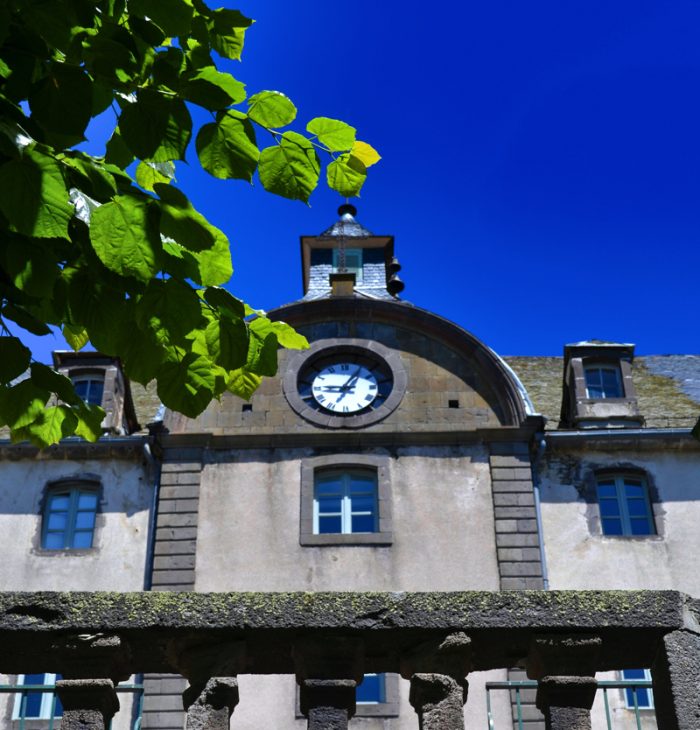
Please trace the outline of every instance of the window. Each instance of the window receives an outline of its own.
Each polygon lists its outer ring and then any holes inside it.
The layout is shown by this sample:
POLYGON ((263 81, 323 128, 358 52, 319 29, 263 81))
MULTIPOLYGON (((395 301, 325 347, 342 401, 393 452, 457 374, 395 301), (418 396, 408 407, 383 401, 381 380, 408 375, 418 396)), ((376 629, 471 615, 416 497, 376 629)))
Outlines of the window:
MULTIPOLYGON (((632 688, 624 688, 626 706, 631 709, 635 708, 635 694, 636 696, 636 707, 640 709, 654 709, 653 694, 651 688, 642 687, 632 688)), ((627 669, 622 672, 622 680, 641 681, 651 681, 651 675, 649 669, 627 669)))
POLYGON ((656 534, 651 508, 646 485, 642 477, 630 475, 606 475, 597 477, 597 493, 599 505, 602 530, 603 535, 612 535, 631 536, 656 534))
POLYGON ((104 378, 98 374, 73 376, 71 379, 75 388, 76 393, 81 399, 87 403, 101 406, 103 398, 104 382, 104 378))
MULTIPOLYGON (((63 713, 61 702, 53 692, 34 690, 25 690, 16 694, 13 711, 13 720, 32 719, 48 719, 52 717, 61 717, 63 713)), ((17 686, 35 686, 54 685, 56 680, 61 678, 61 675, 49 674, 27 674, 18 676, 17 686)))
POLYGON ((343 534, 372 533, 377 531, 377 489, 376 472, 365 469, 348 471, 320 471, 316 473, 314 492, 314 534, 343 534))
POLYGON ((384 674, 369 673, 364 675, 362 682, 356 687, 356 704, 377 704, 386 702, 386 686, 384 674))
POLYGON ((300 544, 307 546, 359 545, 387 546, 392 544, 391 491, 389 473, 390 459, 389 455, 348 453, 309 457, 303 459, 301 465, 300 544))
POLYGON ((355 273, 356 277, 356 283, 362 282, 363 266, 363 252, 361 248, 337 249, 333 249, 333 272, 346 272, 355 273))
POLYGON ((96 488, 82 485, 78 486, 62 485, 52 488, 48 493, 44 512, 42 536, 42 548, 51 550, 92 548, 98 501, 98 494, 96 488))
POLYGON ((595 399, 618 398, 623 397, 623 391, 619 368, 611 365, 585 365, 584 370, 586 386, 586 394, 587 398, 595 399))

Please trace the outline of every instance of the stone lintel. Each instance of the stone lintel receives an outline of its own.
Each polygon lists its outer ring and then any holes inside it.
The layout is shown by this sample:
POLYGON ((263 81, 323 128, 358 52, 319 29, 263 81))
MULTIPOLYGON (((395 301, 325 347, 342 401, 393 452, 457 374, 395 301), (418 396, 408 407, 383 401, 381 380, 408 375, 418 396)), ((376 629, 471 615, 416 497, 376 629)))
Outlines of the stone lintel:
POLYGON ((115 683, 126 680, 132 673, 130 669, 131 655, 130 647, 118 635, 112 634, 95 633, 72 635, 56 641, 50 649, 61 656, 62 664, 61 674, 67 679, 91 679, 95 677, 107 677, 115 683))
POLYGON ((297 679, 300 684, 305 680, 353 680, 356 684, 361 681, 364 674, 364 642, 354 637, 330 636, 320 634, 315 636, 304 637, 296 641, 293 646, 293 656, 297 679))
POLYGON ((603 640, 595 634, 544 634, 534 636, 531 644, 527 667, 527 673, 530 678, 537 679, 547 676, 594 676, 597 668, 603 640))
POLYGON ((234 676, 245 671, 246 655, 246 643, 242 641, 231 641, 225 642, 220 641, 213 643, 207 643, 191 645, 177 652, 176 665, 181 675, 188 679, 192 685, 202 689, 211 677, 225 677, 234 676))

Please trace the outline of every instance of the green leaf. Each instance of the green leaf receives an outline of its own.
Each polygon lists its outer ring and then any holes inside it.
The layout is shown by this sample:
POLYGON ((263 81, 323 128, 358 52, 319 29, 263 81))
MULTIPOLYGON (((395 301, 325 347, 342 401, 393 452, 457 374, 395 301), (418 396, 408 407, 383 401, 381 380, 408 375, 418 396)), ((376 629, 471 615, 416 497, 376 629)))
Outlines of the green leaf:
POLYGON ((297 332, 289 325, 280 321, 270 323, 276 335, 280 346, 290 349, 300 349, 298 350, 308 349, 309 345, 308 340, 302 335, 297 332))
POLYGON ((41 363, 33 363, 31 366, 31 378, 35 385, 40 388, 56 394, 64 402, 74 405, 79 405, 82 401, 76 394, 73 384, 69 378, 57 372, 51 368, 41 363))
POLYGON ((51 293, 55 281, 61 272, 49 250, 22 237, 6 235, 4 246, 0 250, 0 259, 6 274, 17 289, 31 296, 41 298, 51 293))
POLYGON ((250 119, 266 128, 277 129, 291 123, 296 117, 297 109, 288 97, 278 91, 262 91, 250 97, 248 115, 250 119))
POLYGON ((214 244, 215 238, 221 232, 213 226, 199 213, 194 209, 185 195, 177 188, 160 183, 155 183, 154 190, 161 198, 161 205, 160 230, 162 234, 173 239, 186 248, 195 251, 211 248, 214 244))
POLYGON ((369 144, 358 140, 353 145, 351 151, 351 155, 361 161, 365 166, 367 168, 377 163, 381 158, 377 151, 369 144))
POLYGON ((185 104, 182 100, 168 98, 154 89, 140 89, 137 95, 137 101, 133 103, 126 103, 119 120, 119 127, 122 138, 134 155, 140 159, 161 162, 185 159, 185 152, 191 136, 192 120, 185 104))
POLYGON ((26 371, 29 366, 31 357, 31 351, 26 347, 22 343, 18 338, 9 336, 2 336, 0 339, 0 383, 6 384, 26 371))
POLYGON ((80 351, 89 341, 89 337, 87 331, 82 327, 76 325, 64 324, 62 330, 63 336, 74 351, 80 351))
POLYGON ((84 140, 84 132, 92 115, 92 82, 84 69, 64 63, 55 63, 50 66, 48 74, 34 86, 28 100, 33 120, 39 124, 47 135, 49 141, 59 142, 61 146, 67 147, 84 140))
POLYGON ((49 392, 38 388, 29 378, 11 387, 0 389, 0 417, 4 423, 13 429, 23 428, 33 422, 42 412, 49 398, 49 392))
POLYGON ((116 194, 117 188, 114 176, 95 160, 85 155, 70 157, 66 155, 60 159, 62 163, 74 172, 73 177, 76 181, 76 185, 81 191, 97 199, 104 201, 116 194))
POLYGON ((274 376, 277 371, 277 354, 279 346, 276 334, 269 327, 270 322, 264 318, 259 318, 249 323, 249 346, 246 366, 249 371, 265 376, 274 376))
POLYGON ((350 197, 358 195, 366 179, 366 167, 361 161, 350 154, 343 154, 327 166, 327 182, 330 188, 338 192, 345 197, 350 197))
POLYGON ((105 411, 100 407, 93 404, 83 403, 79 409, 77 414, 78 422, 75 427, 75 435, 79 436, 90 442, 95 442, 101 437, 103 432, 101 425, 105 415, 105 411))
POLYGON ((127 196, 116 196, 112 202, 102 205, 93 212, 90 227, 90 238, 93 248, 104 265, 112 271, 123 276, 131 276, 146 284, 154 276, 159 267, 161 243, 157 229, 149 213, 147 201, 127 196))
POLYGON ((13 321, 20 326, 33 334, 41 336, 51 334, 51 329, 43 322, 38 319, 21 306, 17 306, 8 303, 3 306, 2 311, 2 316, 7 318, 13 321))
POLYGON ((141 187, 152 192, 156 183, 168 184, 174 180, 174 163, 170 162, 159 163, 149 162, 140 162, 136 169, 135 175, 136 181, 141 187))
POLYGON ((333 151, 343 151, 350 150, 355 142, 356 129, 342 121, 324 117, 319 117, 311 120, 307 125, 306 128, 309 133, 316 135, 319 141, 333 151))
POLYGON ((227 383, 227 390, 236 395, 248 401, 262 381, 262 378, 258 375, 249 371, 246 367, 242 367, 230 373, 227 383))
POLYGON ((43 410, 35 420, 23 429, 23 435, 28 436, 33 443, 42 448, 52 445, 73 434, 78 423, 78 419, 71 409, 63 405, 49 407, 43 410))
POLYGON ((228 282, 233 272, 228 238, 220 231, 218 231, 212 248, 196 253, 196 263, 198 270, 197 283, 203 286, 217 286, 228 282))
POLYGON ((240 102, 246 99, 245 85, 227 73, 222 73, 212 66, 207 66, 200 69, 188 80, 183 89, 182 93, 186 99, 209 110, 219 110, 240 102))
POLYGON ((59 238, 68 239, 68 225, 74 210, 68 201, 68 193, 59 164, 51 157, 29 147, 24 150, 22 158, 18 160, 12 160, 0 166, 0 209, 14 230, 25 235, 38 238, 59 238))
POLYGON ((171 278, 166 280, 160 279, 153 279, 148 285, 144 294, 135 307, 136 322, 141 328, 150 327, 158 339, 169 341, 178 336, 183 336, 199 325, 201 318, 201 308, 200 301, 195 292, 185 283, 171 278))
POLYGON ((310 141, 296 132, 287 132, 282 135, 279 145, 262 150, 259 163, 259 176, 264 188, 268 191, 286 198, 301 200, 306 203, 318 182, 320 166, 318 157, 310 141))
POLYGON ((208 303, 222 314, 233 319, 242 319, 246 316, 246 312, 244 303, 235 297, 226 289, 216 286, 209 286, 204 293, 204 300, 208 303))
POLYGON ((191 27, 194 9, 188 0, 169 0, 165 2, 161 0, 129 0, 128 6, 129 14, 133 13, 143 18, 148 18, 155 23, 170 37, 188 35, 191 27))
POLYGON ((157 377, 157 390, 159 398, 165 406, 177 411, 190 418, 196 418, 207 406, 213 397, 216 383, 211 361, 207 358, 189 351, 179 360, 171 359, 162 364, 158 370, 157 377))
POLYGON ((132 15, 129 19, 129 26, 133 32, 142 38, 149 45, 157 47, 161 45, 165 39, 165 33, 157 24, 149 20, 132 15))
POLYGON ((211 13, 209 24, 209 40, 213 49, 217 51, 223 57, 236 60, 240 59, 243 48, 245 31, 253 22, 238 11, 221 8, 211 13))
POLYGON ((232 110, 221 116, 217 123, 212 123, 202 126, 196 138, 196 147, 200 162, 205 169, 213 176, 220 179, 242 179, 251 181, 258 163, 259 155, 253 126, 244 114, 232 110))
POLYGON ((113 164, 124 170, 134 160, 134 155, 126 144, 117 127, 108 141, 106 147, 105 161, 110 164, 113 164))
POLYGON ((248 339, 248 330, 244 321, 240 319, 236 320, 221 318, 222 319, 210 321, 205 330, 205 338, 209 354, 216 363, 227 370, 233 370, 246 364, 249 344, 248 339))

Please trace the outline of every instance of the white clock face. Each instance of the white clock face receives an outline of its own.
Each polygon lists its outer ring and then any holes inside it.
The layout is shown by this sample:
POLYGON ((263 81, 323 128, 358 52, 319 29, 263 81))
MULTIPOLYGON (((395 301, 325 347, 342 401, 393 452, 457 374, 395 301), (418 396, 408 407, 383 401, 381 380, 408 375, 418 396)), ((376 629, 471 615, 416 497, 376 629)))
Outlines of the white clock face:
POLYGON ((355 413, 369 406, 376 399, 378 392, 378 383, 373 373, 363 365, 349 361, 334 363, 325 367, 317 373, 313 379, 311 390, 314 399, 320 407, 328 411, 339 414, 355 413))

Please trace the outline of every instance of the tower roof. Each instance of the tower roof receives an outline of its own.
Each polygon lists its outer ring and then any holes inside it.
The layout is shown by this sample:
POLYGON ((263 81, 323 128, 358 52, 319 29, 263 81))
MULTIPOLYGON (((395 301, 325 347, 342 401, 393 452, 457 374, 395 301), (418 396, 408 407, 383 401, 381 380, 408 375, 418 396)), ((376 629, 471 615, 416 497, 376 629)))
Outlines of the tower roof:
POLYGON ((334 224, 320 234, 319 238, 326 237, 342 237, 355 238, 372 237, 374 234, 362 226, 355 218, 357 211, 353 205, 347 203, 340 206, 338 210, 339 218, 334 224))

